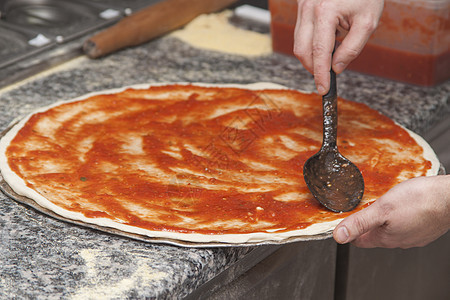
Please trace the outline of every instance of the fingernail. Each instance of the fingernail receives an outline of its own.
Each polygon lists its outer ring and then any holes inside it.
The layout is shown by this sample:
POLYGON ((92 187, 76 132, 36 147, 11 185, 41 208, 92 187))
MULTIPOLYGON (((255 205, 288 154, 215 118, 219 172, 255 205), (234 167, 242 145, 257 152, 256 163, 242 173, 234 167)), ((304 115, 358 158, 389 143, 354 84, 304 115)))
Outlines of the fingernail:
POLYGON ((344 225, 337 230, 336 236, 337 242, 342 244, 347 242, 349 237, 349 233, 346 227, 344 225))
POLYGON ((341 73, 345 68, 345 64, 342 62, 338 62, 340 63, 336 63, 334 66, 334 68, 333 68, 336 73, 341 73))
POLYGON ((324 94, 325 94, 326 90, 325 89, 322 85, 318 85, 317 88, 317 89, 320 95, 321 93, 321 95, 324 94))

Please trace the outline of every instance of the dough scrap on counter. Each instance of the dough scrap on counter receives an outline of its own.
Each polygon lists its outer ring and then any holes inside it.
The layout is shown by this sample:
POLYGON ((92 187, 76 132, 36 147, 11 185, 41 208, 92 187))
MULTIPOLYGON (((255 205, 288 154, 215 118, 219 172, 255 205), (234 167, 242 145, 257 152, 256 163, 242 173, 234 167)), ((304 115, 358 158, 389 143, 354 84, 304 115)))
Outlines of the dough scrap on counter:
POLYGON ((246 56, 260 56, 272 53, 271 40, 269 35, 259 33, 238 28, 229 23, 228 19, 233 13, 229 10, 216 14, 205 14, 198 17, 192 21, 183 28, 172 33, 171 36, 175 37, 189 44, 193 47, 246 56))

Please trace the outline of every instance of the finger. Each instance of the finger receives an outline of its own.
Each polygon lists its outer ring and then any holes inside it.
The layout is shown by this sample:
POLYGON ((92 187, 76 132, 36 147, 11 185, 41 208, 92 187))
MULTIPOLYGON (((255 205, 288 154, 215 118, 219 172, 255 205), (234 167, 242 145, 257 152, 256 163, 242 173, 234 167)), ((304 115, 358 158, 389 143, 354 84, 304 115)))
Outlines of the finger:
POLYGON ((377 26, 377 21, 372 21, 365 18, 363 19, 355 20, 354 24, 352 24, 351 28, 347 35, 344 39, 341 44, 336 51, 333 58, 333 70, 338 74, 342 72, 348 65, 353 60, 358 57, 368 40, 370 36, 373 32, 377 26))
POLYGON ((300 61, 307 71, 313 73, 312 45, 313 29, 313 2, 309 1, 299 1, 298 6, 298 11, 296 24, 294 36, 294 48, 293 50, 294 54, 300 61))
POLYGON ((316 22, 314 25, 313 40, 312 44, 314 76, 318 92, 322 95, 326 94, 329 91, 330 81, 331 57, 335 42, 335 37, 338 21, 334 14, 331 12, 335 9, 330 5, 327 6, 323 5, 318 5, 315 10, 316 22))
POLYGON ((356 240, 364 234, 370 232, 368 231, 376 230, 385 223, 385 213, 376 202, 368 207, 358 212, 351 215, 343 220, 335 229, 333 233, 333 236, 336 242, 343 244, 356 240))

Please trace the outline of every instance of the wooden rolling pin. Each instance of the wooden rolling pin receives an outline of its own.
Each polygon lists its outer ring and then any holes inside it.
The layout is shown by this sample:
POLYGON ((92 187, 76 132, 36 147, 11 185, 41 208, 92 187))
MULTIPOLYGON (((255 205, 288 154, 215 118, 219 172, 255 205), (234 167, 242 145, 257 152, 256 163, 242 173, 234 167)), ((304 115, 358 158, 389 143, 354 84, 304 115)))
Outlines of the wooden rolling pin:
POLYGON ((183 26, 201 14, 215 12, 225 8, 238 0, 164 0, 141 10, 129 16, 124 18, 115 25, 97 34, 85 41, 83 48, 84 52, 91 58, 97 58, 108 54, 123 48, 138 45, 183 26))

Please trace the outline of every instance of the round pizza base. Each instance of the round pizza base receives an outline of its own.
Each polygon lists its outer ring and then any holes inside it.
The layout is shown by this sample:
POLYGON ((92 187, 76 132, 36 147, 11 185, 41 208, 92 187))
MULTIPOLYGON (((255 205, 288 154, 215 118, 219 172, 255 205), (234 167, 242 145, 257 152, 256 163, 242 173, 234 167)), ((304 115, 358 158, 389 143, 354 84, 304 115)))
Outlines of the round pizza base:
MULTIPOLYGON (((281 244, 293 242, 325 239, 331 237, 334 229, 344 218, 340 218, 329 222, 317 223, 303 229, 284 232, 258 232, 242 234, 206 234, 184 233, 165 231, 154 231, 122 224, 106 218, 88 218, 81 213, 69 211, 58 206, 49 201, 35 190, 28 187, 22 178, 10 169, 5 155, 6 149, 12 140, 32 115, 44 111, 61 104, 85 99, 95 95, 117 93, 129 88, 138 89, 146 89, 153 86, 176 84, 189 84, 207 87, 234 87, 252 90, 269 89, 287 89, 286 87, 276 84, 264 82, 244 85, 238 84, 213 84, 191 83, 164 83, 135 85, 92 93, 67 101, 61 101, 35 111, 16 124, 11 125, 0 137, 0 167, 1 171, 0 182, 0 188, 9 196, 19 202, 30 206, 43 213, 60 220, 110 233, 144 241, 170 244, 179 246, 190 247, 250 246, 269 244, 281 244)), ((440 167, 439 160, 432 149, 424 139, 404 127, 409 134, 424 150, 423 157, 433 163, 426 176, 438 175, 440 167)))

